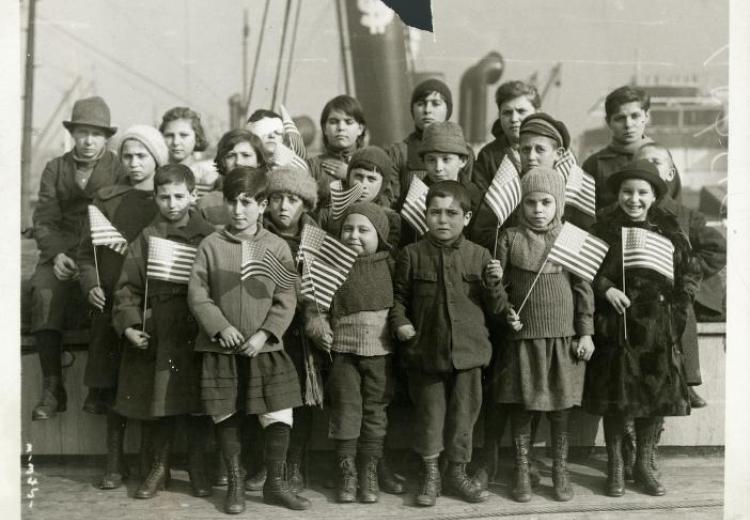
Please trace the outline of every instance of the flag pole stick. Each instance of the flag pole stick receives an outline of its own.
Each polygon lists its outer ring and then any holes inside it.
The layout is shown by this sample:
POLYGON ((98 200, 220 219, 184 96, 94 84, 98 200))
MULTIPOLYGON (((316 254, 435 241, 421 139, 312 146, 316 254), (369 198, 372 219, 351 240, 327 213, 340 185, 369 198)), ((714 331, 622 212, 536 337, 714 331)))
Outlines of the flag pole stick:
POLYGON ((146 324, 146 313, 148 297, 148 275, 146 278, 144 292, 144 303, 143 307, 142 326, 142 331, 145 332, 146 324))
MULTIPOLYGON (((623 295, 626 290, 625 273, 624 256, 625 242, 624 238, 625 233, 625 229, 623 227, 623 235, 621 256, 622 270, 623 295)), ((623 313, 624 337, 626 341, 628 338, 627 329, 627 307, 623 313)))
POLYGON ((501 224, 499 218, 498 219, 498 224, 495 232, 494 243, 492 258, 495 259, 496 257, 498 242, 498 238, 501 224))
MULTIPOLYGON (((303 257, 304 259, 303 263, 303 267, 307 268, 308 276, 310 280, 310 285, 312 289, 313 293, 313 301, 315 304, 316 310, 319 316, 323 316, 319 306, 317 297, 315 287, 306 253, 303 253, 303 257)), ((332 357, 330 351, 327 351, 330 360, 332 363, 332 357)))
POLYGON ((98 287, 101 287, 101 283, 99 274, 96 247, 97 246, 92 244, 93 253, 94 259, 96 276, 97 284, 98 287))
POLYGON ((548 260, 548 255, 544 261, 542 265, 536 275, 529 290, 523 300, 517 311, 517 313, 519 316, 528 299, 534 287, 540 276, 542 271, 546 264, 548 260))

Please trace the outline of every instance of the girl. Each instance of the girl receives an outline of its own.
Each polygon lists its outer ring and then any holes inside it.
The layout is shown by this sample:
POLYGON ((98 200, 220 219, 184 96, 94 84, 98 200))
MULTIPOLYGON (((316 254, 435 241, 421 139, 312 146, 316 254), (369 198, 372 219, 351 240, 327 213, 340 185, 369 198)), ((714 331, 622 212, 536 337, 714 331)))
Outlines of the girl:
MULTIPOLYGON (((491 383, 493 402, 514 405, 511 414, 511 423, 516 476, 512 493, 515 500, 525 503, 532 498, 528 458, 530 446, 532 411, 546 411, 550 424, 554 455, 553 470, 554 498, 560 501, 571 500, 573 493, 567 478, 566 464, 568 447, 567 434, 568 410, 581 403, 585 366, 581 361, 589 359, 593 351, 593 297, 590 285, 545 259, 560 231, 564 197, 564 182, 562 176, 553 170, 533 167, 522 179, 522 202, 517 215, 518 225, 505 230, 501 236, 497 254, 504 272, 502 276, 507 287, 509 306, 506 310, 506 319, 512 331, 502 352, 495 360, 491 383), (528 293, 529 297, 520 315, 513 309, 520 305, 528 293), (541 274, 532 288, 536 275, 541 269, 541 274)), ((496 269, 496 279, 501 276, 500 269, 496 269)))
POLYGON ((624 475, 622 449, 624 417, 635 417, 636 443, 636 460, 633 475, 649 495, 663 495, 666 488, 654 477, 651 458, 663 416, 681 416, 690 414, 689 395, 685 380, 679 339, 685 327, 687 313, 700 281, 700 265, 694 258, 689 244, 676 219, 654 204, 666 194, 667 187, 654 165, 643 159, 629 164, 609 177, 607 184, 618 203, 606 209, 594 227, 595 233, 611 245, 593 285, 597 308, 596 329, 597 349, 590 362, 586 377, 583 406, 590 413, 602 415, 608 459, 606 494, 620 497, 624 492, 624 475), (621 233, 623 228, 637 228, 662 235, 674 245, 674 282, 654 270, 643 268, 629 268, 623 272, 621 233))

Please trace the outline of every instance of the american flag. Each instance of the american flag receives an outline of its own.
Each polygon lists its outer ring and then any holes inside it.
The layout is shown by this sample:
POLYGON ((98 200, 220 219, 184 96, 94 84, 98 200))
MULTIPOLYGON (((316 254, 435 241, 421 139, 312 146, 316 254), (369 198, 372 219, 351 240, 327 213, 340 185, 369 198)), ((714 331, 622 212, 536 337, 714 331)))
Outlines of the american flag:
POLYGON ((554 168, 564 176, 566 182, 565 193, 565 204, 572 206, 591 216, 595 216, 596 212, 596 188, 595 179, 578 166, 575 158, 570 150, 566 150, 563 156, 555 162, 554 168))
POLYGON ((109 221, 101 211, 96 206, 88 205, 88 213, 90 222, 91 238, 94 246, 105 246, 110 248, 120 254, 124 254, 127 250, 127 241, 121 234, 109 221))
POLYGON ((572 224, 565 223, 550 251, 548 259, 554 262, 590 283, 594 278, 609 248, 607 243, 572 224))
POLYGON ((242 257, 240 279, 244 281, 248 278, 265 276, 270 279, 278 286, 283 289, 288 289, 293 286, 297 275, 284 267, 280 260, 267 249, 256 245, 258 244, 242 241, 242 257))
POLYGON ((643 268, 653 270, 674 281, 674 267, 673 262, 674 246, 668 239, 654 232, 639 228, 627 228, 622 228, 623 262, 624 268, 643 268))
POLYGON ((182 284, 188 284, 192 266, 196 256, 197 248, 158 237, 150 237, 148 246, 147 277, 160 280, 182 284))
POLYGON ((337 180, 330 184, 330 197, 331 201, 330 216, 332 220, 340 219, 347 207, 358 200, 361 196, 363 191, 363 185, 356 183, 348 189, 344 189, 341 181, 337 180))
POLYGON ((214 184, 212 183, 210 184, 196 183, 195 187, 196 199, 199 199, 214 190, 214 184))
POLYGON ((566 181, 567 182, 570 172, 573 167, 577 165, 577 161, 572 153, 569 149, 564 152, 561 158, 560 158, 554 162, 553 167, 555 169, 561 173, 566 181))
POLYGON ((426 205, 426 197, 428 190, 428 186, 414 174, 401 211, 401 214, 404 218, 420 235, 426 233, 428 229, 425 221, 426 205))
POLYGON ((335 293, 345 281, 348 273, 331 266, 324 262, 313 259, 309 262, 306 262, 303 268, 301 290, 303 297, 315 303, 322 310, 329 310, 335 293))
POLYGON ((303 260, 308 262, 314 258, 321 260, 330 265, 339 267, 342 271, 349 272, 357 257, 357 253, 353 250, 327 234, 326 232, 319 228, 311 225, 305 225, 302 232, 298 256, 298 261, 303 260))
POLYGON ((512 213, 521 201, 522 195, 520 178, 510 158, 506 155, 502 161, 485 196, 485 201, 495 214, 497 216, 499 224, 502 224, 512 213))

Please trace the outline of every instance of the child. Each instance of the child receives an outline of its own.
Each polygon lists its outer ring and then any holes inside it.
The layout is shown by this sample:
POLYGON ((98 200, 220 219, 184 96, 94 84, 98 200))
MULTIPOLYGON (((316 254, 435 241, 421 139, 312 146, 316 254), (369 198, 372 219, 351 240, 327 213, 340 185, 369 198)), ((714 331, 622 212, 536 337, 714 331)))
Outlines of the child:
POLYGON ((333 352, 333 361, 327 385, 330 401, 329 435, 336 443, 337 466, 339 471, 337 501, 341 503, 353 502, 356 494, 361 503, 373 503, 378 501, 378 462, 382 457, 388 420, 386 410, 393 393, 393 377, 391 364, 392 342, 387 322, 393 305, 392 262, 387 241, 389 224, 384 209, 371 202, 357 202, 345 210, 340 235, 341 241, 356 251, 359 256, 346 281, 335 294, 330 313, 319 313, 309 306, 311 317, 307 326, 311 336, 322 349, 333 352))
POLYGON ((441 181, 431 185, 426 198, 426 222, 429 232, 416 243, 406 246, 398 256, 394 282, 394 308, 392 314, 392 326, 399 340, 405 343, 404 358, 408 368, 410 393, 415 406, 414 449, 423 459, 423 469, 416 498, 417 505, 432 506, 441 490, 441 479, 438 467, 438 457, 445 446, 448 463, 444 493, 456 495, 471 503, 485 501, 489 494, 474 485, 465 473, 465 466, 471 457, 473 428, 480 410, 482 398, 481 369, 489 363, 492 350, 484 314, 497 314, 504 305, 500 282, 490 283, 482 276, 492 261, 489 251, 463 238, 462 231, 471 219, 470 201, 467 189, 458 181, 441 181))
POLYGON ((665 488, 654 476, 651 461, 656 438, 663 416, 680 416, 690 414, 689 397, 682 366, 682 355, 679 349, 679 339, 685 327, 687 313, 700 281, 700 267, 691 252, 689 243, 674 217, 661 210, 657 203, 668 189, 655 166, 648 161, 640 160, 629 164, 608 178, 608 187, 617 197, 617 205, 603 212, 593 228, 596 234, 611 246, 592 286, 596 299, 597 317, 595 327, 596 349, 586 372, 583 406, 589 413, 602 415, 608 458, 608 471, 606 493, 610 496, 621 496, 624 492, 624 474, 622 454, 623 418, 635 417, 636 447, 635 478, 649 495, 664 495, 665 488), (644 229, 667 238, 674 247, 674 282, 651 268, 629 268, 623 273, 621 233, 623 228, 644 229))
POLYGON ((491 131, 495 139, 480 150, 473 170, 473 181, 483 193, 488 189, 504 157, 508 155, 515 165, 517 170, 521 171, 521 163, 518 153, 521 123, 527 116, 541 110, 541 100, 535 87, 522 81, 515 80, 501 84, 495 92, 495 102, 498 109, 498 119, 494 122, 491 131))
MULTIPOLYGON (((62 333, 66 308, 79 290, 77 279, 79 272, 76 253, 81 239, 90 233, 86 225, 87 209, 99 189, 124 181, 124 171, 122 163, 113 152, 106 149, 107 140, 118 130, 110 125, 110 109, 101 97, 78 99, 73 107, 71 120, 62 122, 75 144, 71 150, 47 163, 41 176, 38 199, 33 216, 34 235, 39 251, 38 262, 31 280, 31 328, 39 358, 43 381, 40 401, 34 406, 32 420, 49 419, 66 410, 67 398, 62 379, 62 333)), ((84 409, 100 412, 97 394, 86 398, 84 409)))
POLYGON ((283 240, 260 227, 259 221, 267 205, 267 177, 264 173, 254 174, 237 167, 224 180, 223 192, 232 221, 224 230, 212 233, 199 246, 188 289, 188 304, 200 327, 195 349, 203 354, 201 382, 201 400, 205 410, 218 425, 218 435, 228 471, 229 481, 224 508, 227 513, 243 512, 245 505, 240 467, 240 432, 241 414, 255 414, 264 428, 264 457, 268 474, 263 490, 264 502, 294 509, 307 509, 311 505, 308 500, 291 492, 284 477, 286 456, 292 422, 292 408, 302 405, 297 373, 291 360, 285 352, 282 337, 293 319, 296 301, 294 286, 287 289, 277 286, 270 278, 256 276, 240 281, 243 241, 273 255, 291 272, 295 269, 289 248, 283 240))
POLYGON ((150 470, 134 494, 134 498, 151 499, 169 480, 169 458, 177 417, 184 416, 188 441, 189 473, 193 496, 209 496, 212 491, 204 476, 203 450, 210 426, 206 416, 197 415, 201 410, 199 395, 200 357, 192 351, 197 328, 187 306, 187 285, 154 279, 146 280, 150 238, 156 237, 195 247, 214 230, 198 213, 190 210, 195 198, 195 178, 190 168, 179 163, 160 167, 153 178, 153 186, 158 214, 130 246, 116 289, 112 325, 127 341, 122 357, 115 410, 124 417, 141 419, 143 429, 148 430, 152 440, 153 460, 150 470), (143 319, 144 306, 151 310, 151 318, 144 328, 143 319))
POLYGON ((337 180, 344 180, 347 173, 347 166, 352 155, 358 149, 363 147, 367 128, 363 110, 358 100, 346 95, 339 95, 328 102, 322 110, 320 122, 325 150, 321 155, 308 160, 311 173, 318 183, 319 188, 319 203, 321 209, 329 205, 330 182, 337 180))
POLYGON ((247 121, 246 128, 261 141, 263 151, 269 170, 284 166, 291 166, 303 170, 309 169, 306 162, 307 152, 303 139, 291 117, 284 106, 280 107, 281 115, 271 110, 259 109, 252 113, 247 121))
MULTIPOLYGON (((83 409, 88 413, 107 414, 107 459, 105 472, 98 484, 99 489, 114 489, 119 487, 127 473, 122 454, 126 419, 122 415, 113 410, 120 366, 121 352, 120 336, 112 325, 113 303, 116 286, 125 257, 107 246, 97 246, 95 252, 89 230, 91 224, 87 221, 86 232, 79 246, 80 285, 90 304, 98 310, 92 314, 91 337, 84 381, 91 395, 83 409)), ((119 156, 126 171, 128 183, 102 188, 94 201, 94 205, 128 242, 132 242, 156 214, 153 193, 153 178, 156 168, 167 163, 167 149, 160 134, 155 128, 144 125, 134 125, 124 132, 120 143, 119 156)))
MULTIPOLYGON (((531 427, 532 411, 545 411, 549 420, 554 453, 553 471, 554 496, 557 501, 568 501, 574 496, 567 477, 566 464, 568 447, 567 426, 569 409, 581 403, 585 366, 580 360, 588 360, 593 352, 593 296, 590 285, 565 271, 554 263, 543 263, 560 230, 565 188, 563 177, 550 169, 533 168, 522 177, 522 200, 517 216, 517 225, 504 230, 499 242, 497 256, 502 266, 502 276, 508 292, 508 306, 505 311, 507 321, 513 331, 495 363, 491 379, 494 402, 513 405, 511 416, 513 446, 515 451, 516 476, 512 494, 515 500, 525 503, 532 498, 528 458, 531 442, 531 427), (532 288, 520 317, 515 311, 532 288)), ((490 275, 493 281, 499 274, 493 271, 490 275)))
MULTIPOLYGON (((268 181, 268 206, 263 216, 263 224, 266 229, 286 241, 294 259, 298 253, 303 227, 307 225, 317 227, 317 223, 309 215, 315 208, 317 201, 317 186, 314 180, 306 171, 287 167, 280 167, 273 172, 268 181)), ((305 483, 301 469, 306 447, 312 434, 313 406, 304 405, 293 408, 293 422, 287 455, 287 479, 290 489, 296 493, 304 489, 305 483)), ((285 349, 294 363, 301 387, 307 383, 305 352, 307 348, 300 300, 299 300, 293 320, 283 337, 285 349)), ((265 469, 256 473, 257 477, 246 480, 246 489, 250 490, 261 483, 265 469)), ((312 389, 305 388, 304 395, 312 389)))

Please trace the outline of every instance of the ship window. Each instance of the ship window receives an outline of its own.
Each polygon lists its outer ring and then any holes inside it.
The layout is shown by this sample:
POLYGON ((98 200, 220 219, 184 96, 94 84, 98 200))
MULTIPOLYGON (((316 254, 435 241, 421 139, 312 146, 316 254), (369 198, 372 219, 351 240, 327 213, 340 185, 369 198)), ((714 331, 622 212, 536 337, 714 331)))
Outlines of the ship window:
POLYGON ((720 113, 715 110, 685 110, 683 117, 683 124, 689 126, 700 126, 711 125, 719 119, 720 113))
POLYGON ((668 126, 677 126, 679 123, 679 113, 676 111, 657 111, 651 110, 651 122, 653 125, 668 126))

